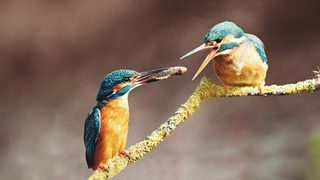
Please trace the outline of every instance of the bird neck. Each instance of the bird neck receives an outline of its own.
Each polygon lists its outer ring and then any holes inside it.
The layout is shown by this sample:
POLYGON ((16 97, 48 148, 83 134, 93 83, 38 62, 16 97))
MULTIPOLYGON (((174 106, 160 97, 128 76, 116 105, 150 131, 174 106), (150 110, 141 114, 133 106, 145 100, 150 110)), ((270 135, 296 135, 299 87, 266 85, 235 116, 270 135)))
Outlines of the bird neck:
POLYGON ((129 113, 128 96, 127 94, 125 95, 120 97, 109 101, 103 106, 101 108, 101 121, 107 120, 105 121, 108 121, 104 123, 109 123, 109 121, 113 123, 119 122, 124 123, 128 123, 129 117, 129 113))
POLYGON ((127 108, 129 107, 128 102, 128 93, 125 94, 116 98, 107 99, 101 100, 98 101, 96 107, 101 110, 105 105, 106 107, 106 105, 111 103, 114 106, 119 106, 119 108, 127 108))
POLYGON ((97 103, 96 107, 101 110, 102 108, 103 107, 108 103, 113 101, 120 102, 122 103, 118 105, 123 106, 128 106, 128 94, 130 93, 127 93, 121 96, 119 96, 115 98, 113 97, 102 100, 99 100, 97 103))
POLYGON ((97 103, 96 107, 99 109, 101 109, 104 105, 108 103, 108 100, 99 100, 97 103))
POLYGON ((107 104, 112 103, 113 106, 119 108, 129 109, 128 100, 128 93, 125 94, 117 98, 113 99, 108 102, 109 103, 107 104))

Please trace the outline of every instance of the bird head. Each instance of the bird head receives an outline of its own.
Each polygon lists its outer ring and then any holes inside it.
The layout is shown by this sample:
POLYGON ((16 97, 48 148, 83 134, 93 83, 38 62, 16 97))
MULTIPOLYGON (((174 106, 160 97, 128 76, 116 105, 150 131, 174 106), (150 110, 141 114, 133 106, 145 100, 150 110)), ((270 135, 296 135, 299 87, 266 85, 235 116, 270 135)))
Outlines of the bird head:
POLYGON ((229 53, 231 49, 237 47, 246 39, 244 35, 244 33, 242 29, 232 22, 227 21, 218 24, 214 26, 209 30, 204 39, 204 44, 201 45, 180 58, 181 59, 203 50, 210 50, 210 51, 206 58, 203 62, 194 76, 193 79, 195 79, 199 74, 211 60, 220 55, 227 54, 229 53))
POLYGON ((127 70, 123 69, 114 71, 105 76, 100 85, 97 96, 97 101, 114 99, 122 96, 128 93, 133 89, 144 84, 165 79, 169 78, 170 76, 183 74, 188 70, 184 67, 172 67, 168 68, 165 68, 147 71, 145 72, 138 72, 131 70, 127 70))

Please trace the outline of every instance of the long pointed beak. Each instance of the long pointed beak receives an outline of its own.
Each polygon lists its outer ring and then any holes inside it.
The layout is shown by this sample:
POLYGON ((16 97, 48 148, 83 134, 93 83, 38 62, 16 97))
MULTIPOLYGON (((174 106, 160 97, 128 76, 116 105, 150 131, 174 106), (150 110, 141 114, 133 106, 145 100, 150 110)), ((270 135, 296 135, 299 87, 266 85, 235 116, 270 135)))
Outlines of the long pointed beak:
POLYGON ((135 84, 140 85, 142 85, 148 83, 166 79, 172 76, 179 75, 181 75, 187 72, 187 68, 181 66, 177 66, 175 67, 171 67, 167 68, 157 69, 139 73, 136 77, 135 80, 135 84))
POLYGON ((209 53, 201 65, 192 79, 193 80, 199 75, 206 66, 215 56, 217 52, 217 48, 213 48, 209 53))
POLYGON ((198 52, 202 50, 211 49, 212 47, 213 46, 208 46, 205 44, 203 44, 198 47, 192 50, 180 58, 181 59, 182 59, 198 52))

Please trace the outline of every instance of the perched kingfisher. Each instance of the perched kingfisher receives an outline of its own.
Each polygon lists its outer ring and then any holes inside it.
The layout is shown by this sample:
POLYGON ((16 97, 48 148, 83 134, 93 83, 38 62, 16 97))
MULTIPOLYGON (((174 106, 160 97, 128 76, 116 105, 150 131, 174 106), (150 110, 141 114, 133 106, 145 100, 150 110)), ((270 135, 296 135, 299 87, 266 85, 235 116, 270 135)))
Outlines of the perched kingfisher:
POLYGON ((214 26, 209 30, 204 39, 204 44, 196 48, 180 58, 181 59, 193 54, 202 50, 211 50, 194 76, 192 80, 196 78, 209 62, 213 59, 213 67, 219 80, 223 83, 227 92, 229 91, 231 86, 251 86, 258 87, 261 95, 263 94, 263 87, 265 83, 266 74, 268 69, 267 60, 263 43, 259 38, 254 35, 246 33, 234 23, 226 21, 218 24, 214 26))
POLYGON ((187 71, 185 67, 172 67, 168 68, 163 68, 139 73, 131 70, 116 70, 105 76, 100 85, 96 99, 97 103, 89 113, 86 119, 84 129, 84 139, 87 167, 95 170, 99 168, 105 168, 105 165, 111 158, 120 153, 125 153, 124 150, 126 144, 128 131, 129 112, 128 97, 129 92, 133 89, 144 84, 169 78, 170 76, 183 74, 187 71))

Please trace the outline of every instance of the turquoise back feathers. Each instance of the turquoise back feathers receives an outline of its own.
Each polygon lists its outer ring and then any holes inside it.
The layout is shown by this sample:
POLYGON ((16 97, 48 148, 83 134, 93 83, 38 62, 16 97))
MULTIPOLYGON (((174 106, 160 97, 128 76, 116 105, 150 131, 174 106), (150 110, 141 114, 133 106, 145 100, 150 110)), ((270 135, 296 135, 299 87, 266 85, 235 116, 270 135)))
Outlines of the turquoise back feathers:
POLYGON ((267 62, 267 59, 265 51, 263 42, 256 36, 248 33, 245 34, 245 35, 249 42, 253 43, 257 51, 263 62, 267 62))

